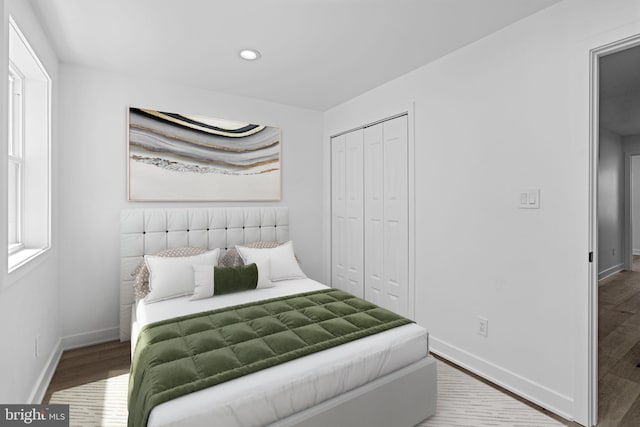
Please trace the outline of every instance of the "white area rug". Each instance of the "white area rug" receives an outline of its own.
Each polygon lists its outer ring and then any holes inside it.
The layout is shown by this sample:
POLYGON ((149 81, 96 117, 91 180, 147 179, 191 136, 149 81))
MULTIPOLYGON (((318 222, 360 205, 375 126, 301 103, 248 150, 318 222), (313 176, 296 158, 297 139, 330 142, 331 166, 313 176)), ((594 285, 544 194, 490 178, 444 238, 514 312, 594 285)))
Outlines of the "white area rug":
POLYGON ((564 425, 540 412, 494 388, 438 360, 437 370, 438 386, 438 398, 436 415, 419 425, 421 427, 467 427, 474 426, 509 427, 535 427, 562 426, 564 425))
MULTIPOLYGON (((444 363, 438 361, 438 395, 437 412, 435 416, 420 424, 420 427, 473 427, 477 426, 506 427, 535 427, 562 426, 562 424, 519 401, 444 363)), ((127 425, 127 399, 128 373, 119 376, 63 390, 53 393, 50 403, 70 404, 70 427, 122 427, 127 425)))
POLYGON ((129 373, 118 376, 55 392, 50 399, 51 404, 70 404, 70 427, 122 427, 127 425, 128 414, 127 405, 128 383, 129 373))

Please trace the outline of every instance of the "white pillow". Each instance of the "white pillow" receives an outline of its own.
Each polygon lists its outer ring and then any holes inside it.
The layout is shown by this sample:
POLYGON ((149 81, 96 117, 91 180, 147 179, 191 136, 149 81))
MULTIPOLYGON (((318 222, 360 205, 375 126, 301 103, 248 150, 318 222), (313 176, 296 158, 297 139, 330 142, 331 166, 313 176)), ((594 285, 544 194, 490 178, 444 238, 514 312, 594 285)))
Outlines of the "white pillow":
POLYGON ((196 300, 212 297, 214 293, 214 265, 193 265, 194 279, 194 288, 192 297, 189 299, 196 300))
POLYGON ((149 279, 150 293, 145 297, 145 301, 149 303, 193 293, 194 285, 194 278, 193 265, 207 265, 216 266, 219 254, 219 248, 213 250, 199 255, 184 257, 164 257, 149 255, 145 255, 144 259, 150 274, 149 279))
MULTIPOLYGON (((214 296, 215 283, 214 276, 214 265, 193 265, 194 277, 194 285, 193 296, 189 299, 196 300, 207 298, 214 296)), ((269 259, 267 258, 255 263, 258 271, 258 281, 256 289, 267 288, 272 286, 270 279, 269 281, 270 271, 270 266, 269 259)))
POLYGON ((268 288, 273 286, 270 279, 271 275, 271 265, 269 257, 256 261, 256 266, 258 270, 258 283, 256 289, 268 288))
POLYGON ((270 258, 270 281, 276 281, 294 279, 307 278, 301 269, 295 257, 292 240, 279 246, 274 248, 252 248, 241 246, 235 246, 238 252, 243 260, 245 265, 258 262, 266 258, 270 258))

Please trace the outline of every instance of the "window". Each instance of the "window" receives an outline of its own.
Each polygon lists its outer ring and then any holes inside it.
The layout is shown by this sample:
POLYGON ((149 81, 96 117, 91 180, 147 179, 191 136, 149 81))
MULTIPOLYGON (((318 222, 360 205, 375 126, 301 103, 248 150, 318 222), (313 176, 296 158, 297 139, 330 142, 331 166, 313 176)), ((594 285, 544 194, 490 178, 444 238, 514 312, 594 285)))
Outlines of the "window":
POLYGON ((24 168, 22 155, 23 151, 22 145, 23 141, 22 134, 22 117, 23 113, 22 104, 22 89, 23 79, 14 65, 10 65, 9 72, 9 110, 8 125, 8 233, 9 253, 10 255, 22 249, 23 247, 20 230, 21 225, 22 205, 22 192, 23 179, 22 175, 24 168))
POLYGON ((48 249, 50 245, 50 106, 51 80, 42 64, 14 21, 10 17, 9 42, 8 98, 8 138, 7 143, 8 197, 7 212, 9 272, 26 263, 48 249))

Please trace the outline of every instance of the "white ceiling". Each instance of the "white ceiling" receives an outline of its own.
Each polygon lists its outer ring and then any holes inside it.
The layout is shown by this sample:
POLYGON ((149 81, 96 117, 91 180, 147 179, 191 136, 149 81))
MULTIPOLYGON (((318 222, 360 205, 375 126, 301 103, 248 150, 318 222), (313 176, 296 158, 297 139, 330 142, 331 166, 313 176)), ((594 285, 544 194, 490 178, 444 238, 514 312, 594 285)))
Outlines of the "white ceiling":
POLYGON ((635 135, 640 134, 640 47, 636 47, 603 57, 600 61, 600 126, 608 129, 622 136, 635 135))
POLYGON ((198 87, 323 111, 394 78, 406 73, 561 0, 226 0, 30 0, 62 61, 149 78, 165 79, 198 87), (248 63, 238 58, 238 50, 249 47, 258 49, 263 56, 260 61, 248 63))

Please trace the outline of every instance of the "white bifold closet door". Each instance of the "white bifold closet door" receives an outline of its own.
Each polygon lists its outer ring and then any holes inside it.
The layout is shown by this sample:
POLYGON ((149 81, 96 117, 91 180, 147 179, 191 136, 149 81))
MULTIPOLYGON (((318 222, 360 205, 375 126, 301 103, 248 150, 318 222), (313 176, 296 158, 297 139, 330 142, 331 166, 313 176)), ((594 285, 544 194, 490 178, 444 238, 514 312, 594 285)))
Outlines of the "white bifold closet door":
POLYGON ((407 116, 402 116, 365 128, 364 133, 364 171, 365 175, 364 196, 365 230, 364 234, 365 248, 365 274, 364 287, 365 299, 402 315, 409 316, 408 287, 408 248, 409 244, 408 225, 408 145, 407 116))
POLYGON ((346 291, 358 297, 364 298, 364 258, 363 213, 364 209, 363 190, 363 130, 358 130, 331 139, 332 150, 332 286, 346 291))
POLYGON ((402 116, 332 138, 331 143, 332 169, 331 173, 332 207, 332 286, 349 292, 405 316, 410 316, 408 296, 409 237, 408 220, 408 143, 407 116, 402 116))

